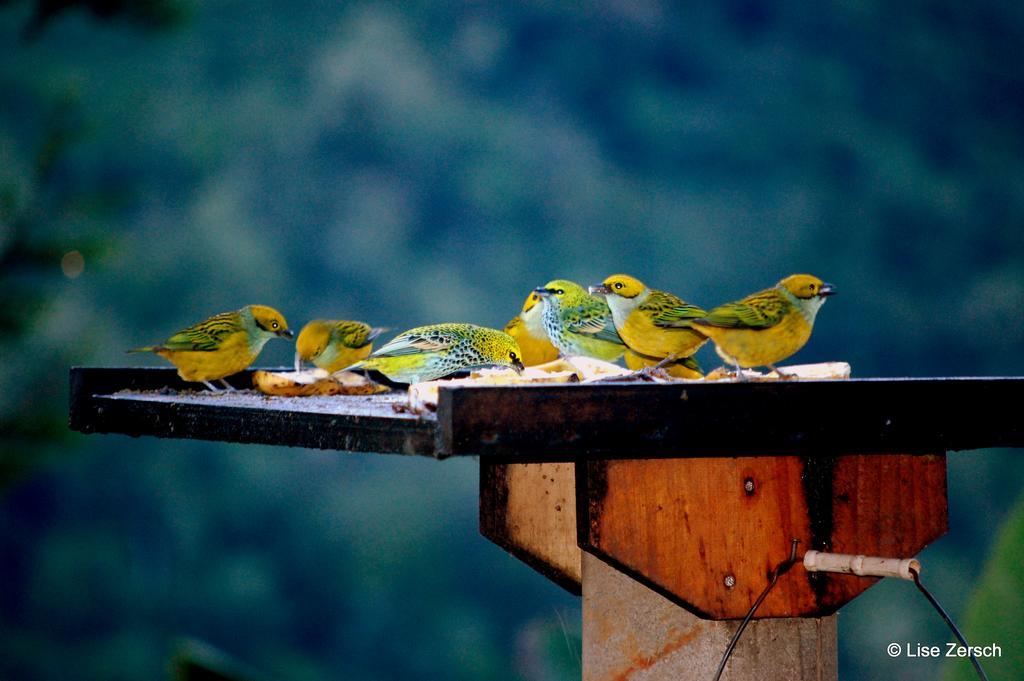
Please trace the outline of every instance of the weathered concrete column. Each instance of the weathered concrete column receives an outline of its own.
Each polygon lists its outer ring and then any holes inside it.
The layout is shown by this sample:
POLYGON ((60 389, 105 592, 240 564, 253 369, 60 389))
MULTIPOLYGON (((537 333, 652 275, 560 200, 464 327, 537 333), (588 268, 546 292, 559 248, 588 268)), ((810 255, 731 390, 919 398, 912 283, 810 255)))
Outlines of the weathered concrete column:
MULTIPOLYGON (((713 621, 699 618, 594 556, 583 552, 583 681, 710 681, 731 638, 739 624, 738 620, 713 621)), ((777 618, 751 621, 733 653, 721 679, 736 681, 835 681, 837 674, 836 615, 820 618, 777 618)))

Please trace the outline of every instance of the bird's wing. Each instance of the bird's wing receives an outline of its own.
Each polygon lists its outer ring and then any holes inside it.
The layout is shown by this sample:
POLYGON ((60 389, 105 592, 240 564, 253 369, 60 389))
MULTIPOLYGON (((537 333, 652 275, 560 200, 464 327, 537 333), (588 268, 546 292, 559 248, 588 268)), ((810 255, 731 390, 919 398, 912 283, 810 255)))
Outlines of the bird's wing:
POLYGON ((740 301, 723 305, 713 309, 696 323, 719 327, 760 329, 773 327, 781 321, 789 310, 790 306, 775 290, 771 289, 749 296, 740 301))
POLYGON ((417 354, 444 350, 457 343, 459 339, 456 335, 440 331, 433 331, 429 333, 408 332, 393 339, 379 349, 372 353, 371 357, 390 357, 417 354))
POLYGON ((693 320, 704 317, 708 312, 697 306, 687 303, 673 294, 660 291, 653 291, 648 299, 640 306, 641 310, 649 312, 655 325, 663 328, 684 327, 690 327, 693 320))
POLYGON ((351 321, 343 321, 336 325, 334 330, 343 345, 350 348, 357 349, 364 347, 375 339, 384 329, 380 328, 372 328, 368 325, 361 322, 351 321))
POLYGON ((569 310, 565 317, 568 329, 573 332, 590 335, 597 339, 620 344, 624 343, 615 328, 610 311, 603 302, 595 299, 586 302, 569 310))
POLYGON ((176 333, 160 345, 161 348, 178 351, 212 351, 217 350, 228 336, 244 330, 237 312, 228 312, 219 314, 176 333))

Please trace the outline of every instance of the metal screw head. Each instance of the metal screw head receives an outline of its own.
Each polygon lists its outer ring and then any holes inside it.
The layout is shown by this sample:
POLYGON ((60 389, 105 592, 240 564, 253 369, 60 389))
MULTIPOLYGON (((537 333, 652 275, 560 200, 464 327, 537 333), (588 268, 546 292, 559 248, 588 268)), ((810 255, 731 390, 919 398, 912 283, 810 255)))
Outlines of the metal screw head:
POLYGON ((755 488, 754 480, 751 478, 746 478, 744 481, 744 490, 748 495, 753 493, 755 488))
POLYGON ((736 583, 736 579, 734 575, 730 574, 725 576, 724 581, 725 586, 730 589, 734 587, 736 583))

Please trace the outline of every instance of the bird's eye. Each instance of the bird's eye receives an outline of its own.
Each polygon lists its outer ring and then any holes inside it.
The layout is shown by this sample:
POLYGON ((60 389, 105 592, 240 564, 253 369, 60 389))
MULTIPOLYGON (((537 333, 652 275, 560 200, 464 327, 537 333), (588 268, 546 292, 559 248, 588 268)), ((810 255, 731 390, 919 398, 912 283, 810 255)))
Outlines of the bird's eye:
POLYGON ((272 328, 276 329, 279 328, 279 324, 277 321, 273 321, 272 324, 272 328))
POLYGON ((510 358, 513 362, 517 360, 517 356, 515 352, 510 352, 509 355, 510 358))
POLYGON ((623 284, 621 282, 617 282, 614 284, 614 288, 617 289, 621 289, 623 288, 623 284))
POLYGON ((562 295, 564 294, 564 290, 562 289, 557 289, 555 292, 556 295, 562 295))

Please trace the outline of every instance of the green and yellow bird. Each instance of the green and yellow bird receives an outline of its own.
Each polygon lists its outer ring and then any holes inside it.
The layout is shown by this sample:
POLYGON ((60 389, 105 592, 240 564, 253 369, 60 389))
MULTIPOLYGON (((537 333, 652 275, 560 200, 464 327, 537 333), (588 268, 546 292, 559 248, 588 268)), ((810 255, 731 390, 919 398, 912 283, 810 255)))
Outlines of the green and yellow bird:
POLYGON ((300 332, 296 340, 295 370, 299 371, 303 361, 308 361, 320 368, 333 373, 367 357, 372 352, 373 342, 383 330, 358 321, 316 319, 307 323, 300 332))
POLYGON ((615 328, 610 309, 603 299, 592 295, 574 282, 558 279, 534 290, 542 299, 544 308, 542 318, 544 328, 553 345, 564 355, 580 355, 612 362, 622 356, 627 348, 615 328))
POLYGON ((543 325, 542 315, 543 307, 540 295, 533 290, 526 299, 519 315, 511 319, 504 327, 504 331, 514 338, 519 345, 523 353, 521 358, 525 366, 532 366, 546 363, 557 359, 559 352, 551 342, 543 325))
POLYGON ((508 367, 520 372, 524 369, 521 349, 514 339, 505 332, 466 323, 444 323, 419 327, 403 332, 374 352, 366 359, 349 366, 349 370, 376 370, 395 382, 414 383, 437 379, 456 372, 492 367, 508 367))
POLYGON ((736 367, 738 376, 742 376, 741 368, 767 366, 780 374, 773 364, 788 358, 804 346, 810 337, 817 313, 827 297, 836 294, 835 286, 809 274, 794 274, 783 279, 774 287, 748 296, 739 301, 726 304, 712 309, 703 317, 693 321, 694 326, 716 343, 716 351, 724 361, 736 367))
POLYGON ((252 364, 268 340, 277 337, 293 338, 293 334, 280 312, 265 305, 249 305, 236 311, 220 313, 178 332, 159 345, 136 348, 127 352, 152 352, 168 360, 178 368, 178 375, 184 380, 204 383, 211 390, 218 390, 210 381, 219 380, 228 390, 233 388, 222 379, 243 370, 252 364))
POLYGON ((604 297, 611 311, 616 329, 630 351, 626 353, 626 365, 631 368, 651 366, 664 362, 664 368, 672 375, 687 378, 698 378, 702 376, 695 360, 688 362, 677 361, 691 356, 707 341, 707 337, 693 328, 693 320, 704 316, 706 311, 670 293, 649 288, 639 280, 624 273, 608 276, 601 284, 589 287, 590 292, 604 297))

